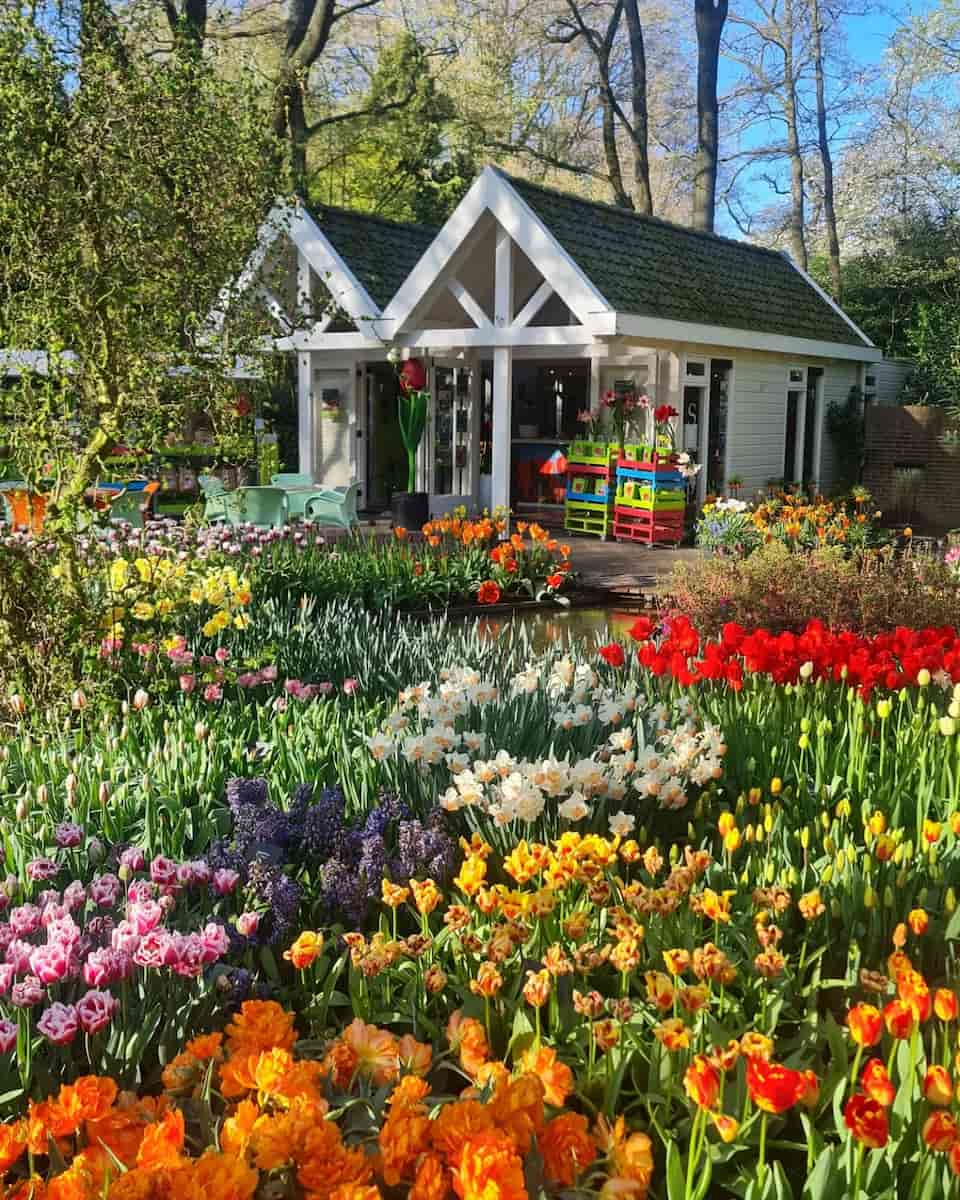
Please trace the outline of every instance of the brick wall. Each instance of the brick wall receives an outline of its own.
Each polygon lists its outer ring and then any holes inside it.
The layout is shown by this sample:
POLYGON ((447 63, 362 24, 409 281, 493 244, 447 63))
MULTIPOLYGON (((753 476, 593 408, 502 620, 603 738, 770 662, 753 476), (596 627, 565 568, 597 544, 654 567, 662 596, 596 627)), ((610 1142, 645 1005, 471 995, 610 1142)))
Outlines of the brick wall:
POLYGON ((938 408, 915 406, 892 407, 871 406, 866 413, 866 444, 864 482, 888 519, 910 522, 920 530, 939 532, 960 526, 960 456, 948 454, 939 441, 945 426, 945 413, 938 408))

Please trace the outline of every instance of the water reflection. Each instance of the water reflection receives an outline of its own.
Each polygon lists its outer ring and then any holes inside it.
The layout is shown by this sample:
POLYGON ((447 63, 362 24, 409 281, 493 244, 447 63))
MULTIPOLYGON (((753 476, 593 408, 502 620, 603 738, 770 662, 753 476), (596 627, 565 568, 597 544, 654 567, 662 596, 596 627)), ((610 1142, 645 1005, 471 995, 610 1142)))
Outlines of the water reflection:
POLYGON ((623 640, 641 610, 622 608, 582 608, 569 610, 518 612, 499 618, 481 618, 477 623, 478 635, 485 640, 494 640, 518 627, 525 629, 535 651, 559 644, 565 645, 577 640, 602 643, 613 638, 623 640))

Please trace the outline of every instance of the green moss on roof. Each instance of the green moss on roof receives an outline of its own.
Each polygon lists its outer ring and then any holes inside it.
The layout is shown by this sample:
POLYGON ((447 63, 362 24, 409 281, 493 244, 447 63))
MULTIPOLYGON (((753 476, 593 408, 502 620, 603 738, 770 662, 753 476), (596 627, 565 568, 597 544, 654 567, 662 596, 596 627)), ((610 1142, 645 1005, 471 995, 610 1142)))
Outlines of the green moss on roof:
POLYGON ((696 231, 658 219, 550 189, 501 173, 616 311, 643 316, 861 346, 867 344, 781 253, 716 235, 696 231))
POLYGON ((310 206, 309 212, 321 230, 381 310, 387 305, 436 235, 437 230, 431 227, 388 220, 377 216, 326 206, 310 206))

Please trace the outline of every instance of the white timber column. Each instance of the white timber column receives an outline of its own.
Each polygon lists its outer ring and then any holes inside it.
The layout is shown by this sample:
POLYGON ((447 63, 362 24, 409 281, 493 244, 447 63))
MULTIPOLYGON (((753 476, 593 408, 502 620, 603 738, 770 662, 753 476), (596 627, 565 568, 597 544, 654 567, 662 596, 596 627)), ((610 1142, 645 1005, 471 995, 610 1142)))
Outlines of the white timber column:
POLYGON ((805 373, 804 382, 798 393, 798 399, 793 469, 794 482, 799 486, 803 483, 803 469, 805 442, 806 426, 807 393, 806 377, 805 373))
MULTIPOLYGON (((312 352, 302 350, 298 355, 298 449, 299 471, 314 477, 314 412, 312 352)), ((297 283, 297 302, 301 315, 309 311, 311 292, 311 267, 306 257, 301 250, 298 254, 297 283)))
MULTIPOLYGON (((495 346, 493 356, 493 438, 491 499, 493 508, 509 510, 510 496, 512 417, 512 378, 513 352, 511 346, 495 346)), ((508 233, 498 226, 495 255, 495 302, 494 324, 497 330, 508 328, 513 318, 513 245, 508 233)))
POLYGON ((478 354, 471 353, 464 356, 464 369, 469 370, 468 415, 468 425, 466 439, 467 483, 471 512, 479 511, 480 445, 482 396, 480 359, 478 354))

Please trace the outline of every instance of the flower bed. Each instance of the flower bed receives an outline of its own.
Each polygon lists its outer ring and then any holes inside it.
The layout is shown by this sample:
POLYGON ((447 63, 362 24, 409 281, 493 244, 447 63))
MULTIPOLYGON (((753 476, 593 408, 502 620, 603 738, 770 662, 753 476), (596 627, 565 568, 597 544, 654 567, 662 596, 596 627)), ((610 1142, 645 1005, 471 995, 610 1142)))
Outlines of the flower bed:
MULTIPOLYGON (((363 614, 355 604, 302 601, 256 567, 249 572, 249 624, 205 635, 202 626, 245 590, 235 555, 216 545, 196 566, 201 602, 143 617, 146 637, 114 649, 130 672, 127 706, 83 694, 64 721, 43 727, 26 694, 0 753, 7 880, 0 895, 2 1161, 10 1196, 73 1200, 183 1188, 250 1196, 499 1200, 586 1194, 692 1200, 728 1194, 763 1198, 948 1194, 960 1165, 954 1072, 960 865, 960 646, 955 629, 936 626, 854 634, 813 622, 791 634, 729 623, 710 638, 685 617, 637 620, 629 642, 532 651, 518 632, 487 643, 474 632, 363 614)), ((508 555, 554 554, 536 538, 508 555)), ((121 589, 145 583, 132 557, 121 589)), ((459 538, 454 521, 428 537, 459 538)))

